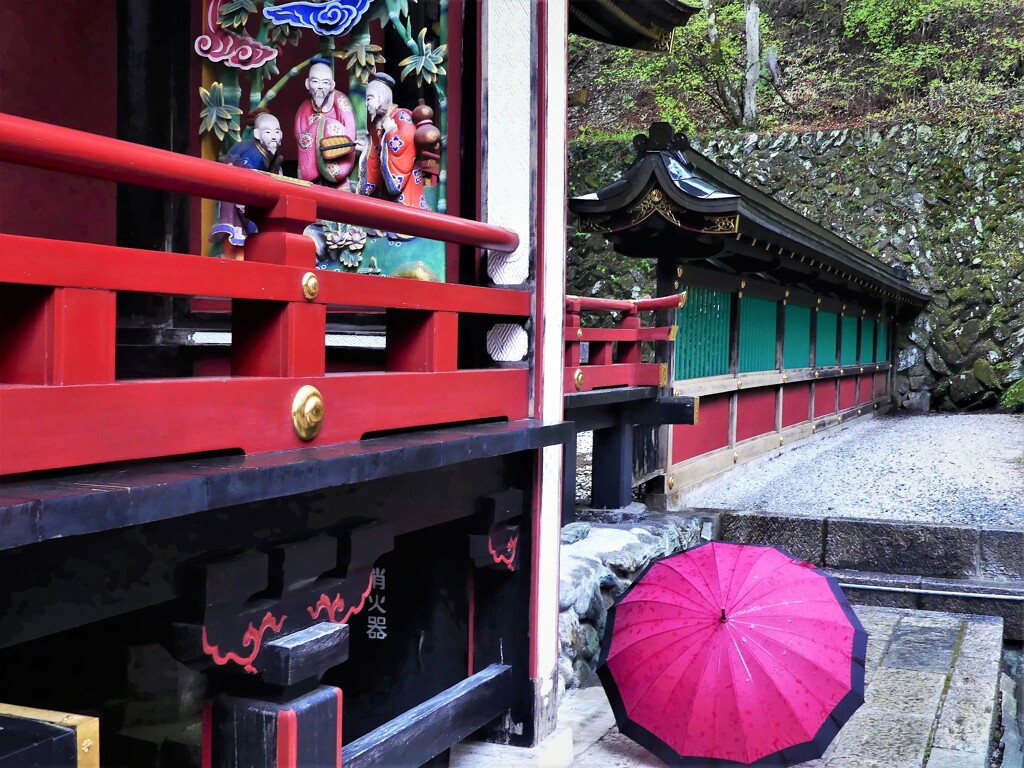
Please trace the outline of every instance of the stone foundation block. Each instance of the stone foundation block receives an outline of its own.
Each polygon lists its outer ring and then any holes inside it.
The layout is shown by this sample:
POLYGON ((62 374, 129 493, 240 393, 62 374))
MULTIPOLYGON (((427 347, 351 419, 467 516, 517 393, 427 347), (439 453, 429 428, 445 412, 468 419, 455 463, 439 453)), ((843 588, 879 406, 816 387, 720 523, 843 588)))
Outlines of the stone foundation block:
POLYGON ((1024 580, 1024 531, 983 528, 980 533, 980 574, 982 578, 1024 580))
POLYGON ((948 577, 969 577, 978 573, 978 530, 958 527, 892 523, 868 520, 830 519, 827 523, 825 547, 825 562, 828 567, 896 574, 948 577))
POLYGON ((825 521, 820 519, 772 515, 756 512, 727 512, 720 517, 721 540, 751 544, 778 546, 788 551, 797 558, 819 565, 824 563, 824 553, 825 521))

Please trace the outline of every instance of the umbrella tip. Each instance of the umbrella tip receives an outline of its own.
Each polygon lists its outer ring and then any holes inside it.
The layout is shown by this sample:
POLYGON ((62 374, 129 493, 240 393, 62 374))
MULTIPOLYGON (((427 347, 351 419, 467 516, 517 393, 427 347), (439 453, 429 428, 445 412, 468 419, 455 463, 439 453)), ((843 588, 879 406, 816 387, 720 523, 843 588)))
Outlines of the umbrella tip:
POLYGON ((721 610, 720 621, 723 623, 727 621, 727 618, 725 613, 725 609, 723 606, 721 610))

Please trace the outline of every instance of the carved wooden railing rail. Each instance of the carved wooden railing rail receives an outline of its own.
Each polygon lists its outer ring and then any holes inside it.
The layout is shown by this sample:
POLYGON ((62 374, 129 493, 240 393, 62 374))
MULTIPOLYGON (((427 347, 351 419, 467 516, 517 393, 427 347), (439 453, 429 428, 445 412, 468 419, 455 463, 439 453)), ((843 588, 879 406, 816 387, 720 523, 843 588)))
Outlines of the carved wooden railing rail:
POLYGON ((359 440, 365 433, 483 419, 527 417, 529 371, 522 369, 458 369, 458 317, 465 313, 506 318, 529 318, 531 296, 521 291, 317 271, 313 242, 300 233, 309 222, 322 218, 504 252, 517 248, 519 236, 502 228, 371 199, 7 115, 0 115, 0 161, 246 204, 262 227, 247 243, 244 261, 0 234, 0 475, 100 463, 232 449, 255 453, 359 440), (120 291, 232 299, 231 377, 117 380, 115 376, 116 294, 120 291), (326 375, 326 314, 328 307, 384 310, 387 335, 384 371, 326 375))
POLYGON ((642 342, 675 341, 676 325, 652 327, 642 327, 639 313, 644 311, 677 309, 685 304, 686 292, 676 295, 631 301, 570 296, 566 298, 564 392, 587 391, 600 388, 630 386, 667 386, 669 382, 669 361, 642 362, 642 342), (620 311, 622 315, 617 328, 583 328, 581 313, 595 311, 620 311), (588 342, 588 363, 581 363, 581 342, 588 342))

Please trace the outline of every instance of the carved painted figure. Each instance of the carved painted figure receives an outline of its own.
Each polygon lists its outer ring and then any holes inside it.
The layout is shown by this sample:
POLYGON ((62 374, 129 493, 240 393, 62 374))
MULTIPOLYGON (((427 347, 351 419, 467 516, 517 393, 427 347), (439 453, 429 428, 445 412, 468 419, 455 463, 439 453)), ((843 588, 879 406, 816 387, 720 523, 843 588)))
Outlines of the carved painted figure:
MULTIPOLYGON (((252 139, 237 143, 227 153, 224 162, 234 166, 280 174, 283 159, 279 153, 283 135, 279 121, 275 116, 264 110, 256 112, 252 139)), ((256 225, 246 218, 244 206, 220 201, 217 218, 208 236, 211 242, 224 241, 225 255, 241 258, 239 249, 244 245, 247 236, 256 232, 256 225)))
POLYGON ((304 180, 333 186, 346 190, 350 189, 348 177, 354 167, 356 126, 355 117, 349 98, 335 88, 335 82, 328 59, 313 59, 305 84, 310 97, 302 103, 296 113, 294 129, 298 147, 298 161, 299 177, 304 180))
POLYGON ((366 90, 367 124, 369 131, 369 147, 362 153, 357 190, 359 194, 377 197, 428 210, 430 207, 424 195, 425 177, 417 161, 417 149, 415 143, 416 128, 412 112, 394 106, 392 89, 395 80, 384 74, 378 72, 368 84, 366 90))

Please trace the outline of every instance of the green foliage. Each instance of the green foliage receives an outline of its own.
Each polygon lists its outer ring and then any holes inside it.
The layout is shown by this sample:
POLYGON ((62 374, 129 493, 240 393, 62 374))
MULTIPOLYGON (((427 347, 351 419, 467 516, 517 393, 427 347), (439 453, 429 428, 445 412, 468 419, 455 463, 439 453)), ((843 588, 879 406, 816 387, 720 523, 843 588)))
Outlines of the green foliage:
POLYGON ((1003 392, 1000 402, 1001 406, 1007 409, 1014 410, 1024 408, 1024 379, 1021 379, 1003 392))
POLYGON ((412 55, 402 60, 398 65, 403 67, 400 77, 403 82, 409 74, 415 74, 418 86, 422 88, 423 82, 431 84, 439 77, 447 74, 446 69, 442 66, 447 52, 447 45, 435 46, 426 40, 427 29, 422 27, 415 42, 418 51, 412 55))
POLYGON ((219 22, 221 27, 227 29, 236 29, 244 27, 250 14, 254 14, 258 13, 255 0, 231 0, 220 7, 219 22))
POLYGON ((243 111, 236 106, 226 103, 223 85, 218 82, 213 82, 208 92, 204 87, 199 88, 201 98, 205 106, 200 113, 201 119, 199 133, 213 132, 220 141, 227 136, 235 141, 240 141, 240 124, 239 119, 243 111))

